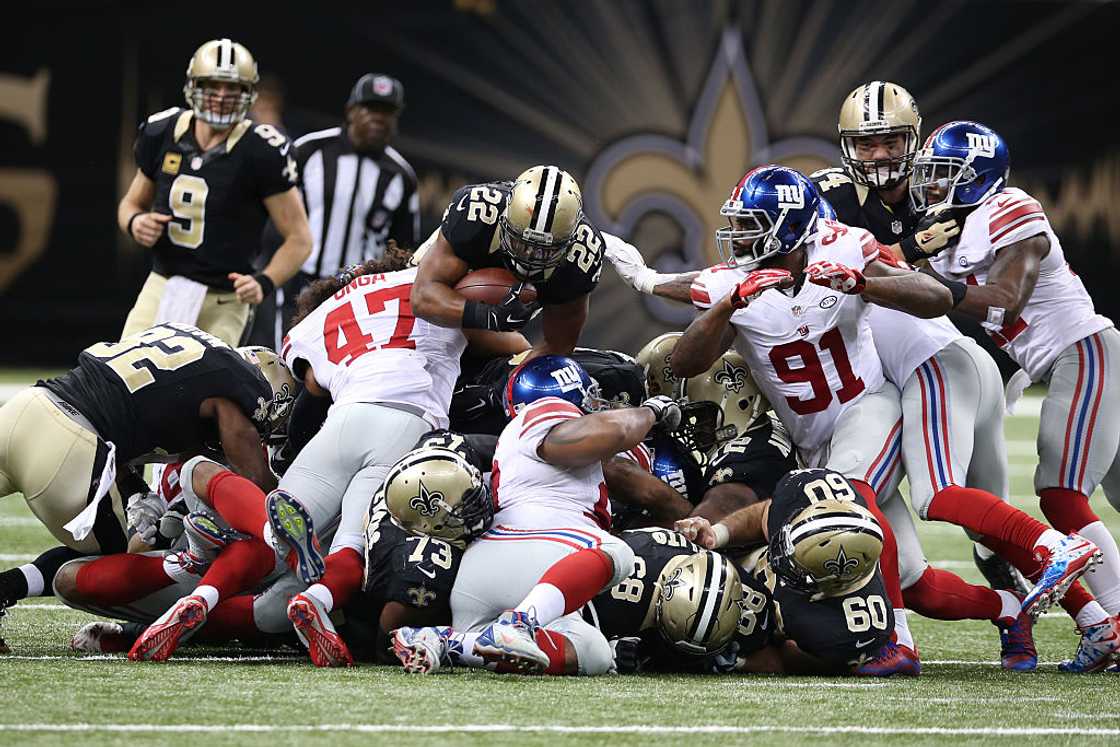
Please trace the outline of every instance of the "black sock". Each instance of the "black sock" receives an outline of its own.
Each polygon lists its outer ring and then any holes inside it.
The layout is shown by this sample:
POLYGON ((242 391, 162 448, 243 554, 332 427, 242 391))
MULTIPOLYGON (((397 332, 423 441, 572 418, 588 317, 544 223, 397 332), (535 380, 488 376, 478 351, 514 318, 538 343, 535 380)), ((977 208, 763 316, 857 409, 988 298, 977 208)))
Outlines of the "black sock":
POLYGON ((17 601, 26 597, 28 592, 28 586, 23 572, 19 568, 15 568, 0 572, 0 608, 10 606, 17 601))
POLYGON ((41 596, 53 596, 53 579, 62 565, 74 559, 87 556, 86 554, 64 546, 59 546, 41 553, 32 563, 40 572, 44 580, 44 590, 41 596))

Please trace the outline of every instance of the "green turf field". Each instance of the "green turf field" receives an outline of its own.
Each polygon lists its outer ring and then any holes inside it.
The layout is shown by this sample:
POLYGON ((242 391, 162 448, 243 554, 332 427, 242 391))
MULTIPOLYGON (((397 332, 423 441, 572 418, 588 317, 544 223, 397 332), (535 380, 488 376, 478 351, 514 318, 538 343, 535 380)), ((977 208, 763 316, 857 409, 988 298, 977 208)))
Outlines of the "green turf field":
MULTIPOLYGON (((68 650, 69 635, 91 618, 47 598, 24 601, 8 614, 5 635, 15 653, 0 659, 3 705, 0 709, 0 744, 244 744, 365 743, 381 741, 405 744, 583 743, 640 744, 673 739, 692 744, 758 743, 797 744, 816 737, 818 744, 884 741, 913 743, 1120 742, 1120 676, 1067 677, 1056 672, 1055 663, 1072 654, 1077 641, 1070 619, 1056 612, 1044 617, 1035 628, 1041 663, 1037 674, 1007 674, 998 667, 998 634, 988 622, 937 622, 915 617, 912 625, 923 659, 923 675, 915 681, 749 677, 612 677, 589 680, 538 679, 463 672, 413 678, 389 668, 319 671, 291 652, 188 649, 167 664, 133 664, 120 657, 78 657, 68 650)), ((0 502, 0 567, 26 562, 53 543, 17 496, 0 502)), ((1038 515, 1031 488, 1037 415, 1009 418, 1007 431, 1014 503, 1038 515)), ((979 582, 964 533, 953 527, 926 523, 919 527, 928 556, 936 564, 979 582)), ((1098 495, 1093 505, 1115 532, 1120 532, 1120 516, 1098 495)))

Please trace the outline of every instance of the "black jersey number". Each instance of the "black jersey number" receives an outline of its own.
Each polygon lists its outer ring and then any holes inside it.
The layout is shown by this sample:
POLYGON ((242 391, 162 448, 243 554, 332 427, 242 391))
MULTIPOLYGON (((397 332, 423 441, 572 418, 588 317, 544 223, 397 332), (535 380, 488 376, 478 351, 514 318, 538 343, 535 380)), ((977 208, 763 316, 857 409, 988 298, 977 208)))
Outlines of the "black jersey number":
POLYGON ((170 206, 173 216, 187 222, 183 224, 172 220, 168 225, 168 238, 175 245, 189 249, 196 249, 203 243, 205 224, 205 203, 210 189, 204 179, 191 175, 180 175, 172 182, 169 198, 170 206))
POLYGON ((152 371, 142 363, 149 363, 160 370, 173 371, 201 359, 206 352, 207 346, 193 337, 183 334, 170 327, 160 326, 126 338, 118 343, 98 343, 86 349, 86 353, 105 362, 124 382, 131 394, 156 381, 152 371))

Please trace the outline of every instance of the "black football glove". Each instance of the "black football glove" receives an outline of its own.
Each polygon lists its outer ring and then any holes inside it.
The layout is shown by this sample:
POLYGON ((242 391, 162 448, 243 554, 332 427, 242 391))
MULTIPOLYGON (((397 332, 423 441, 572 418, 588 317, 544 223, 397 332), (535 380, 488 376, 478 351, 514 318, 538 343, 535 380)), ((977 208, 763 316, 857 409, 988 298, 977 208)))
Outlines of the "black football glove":
POLYGON ((900 247, 907 262, 912 264, 935 255, 955 244, 958 239, 963 221, 957 219, 949 209, 943 209, 939 211, 927 213, 920 221, 913 235, 900 240, 900 247))
POLYGON ((642 403, 642 407, 648 407, 655 415, 655 424, 660 425, 669 432, 674 432, 679 428, 682 418, 682 411, 680 405, 670 397, 663 395, 658 395, 647 399, 642 403))
POLYGON ((642 671, 645 661, 640 651, 642 640, 638 637, 621 637, 610 640, 609 644, 611 648, 617 674, 636 674, 642 671))
POLYGON ((537 301, 526 303, 519 299, 524 283, 511 287, 509 295, 498 305, 467 299, 464 309, 462 321, 462 329, 483 329, 491 331, 514 331, 523 327, 540 312, 540 305, 537 301))

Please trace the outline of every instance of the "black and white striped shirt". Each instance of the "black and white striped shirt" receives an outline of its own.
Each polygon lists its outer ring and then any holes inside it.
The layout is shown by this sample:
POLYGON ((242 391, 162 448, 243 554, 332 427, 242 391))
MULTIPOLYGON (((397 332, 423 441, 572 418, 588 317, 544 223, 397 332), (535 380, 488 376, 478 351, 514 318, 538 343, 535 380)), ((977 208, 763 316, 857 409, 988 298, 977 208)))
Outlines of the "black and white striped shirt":
POLYGON ((342 127, 336 127, 304 135, 295 142, 301 190, 308 215, 313 242, 313 252, 301 270, 316 277, 330 276, 343 266, 382 256, 388 239, 393 239, 403 247, 415 247, 418 243, 420 224, 417 180, 414 170, 398 151, 388 145, 379 156, 355 152, 342 127))

